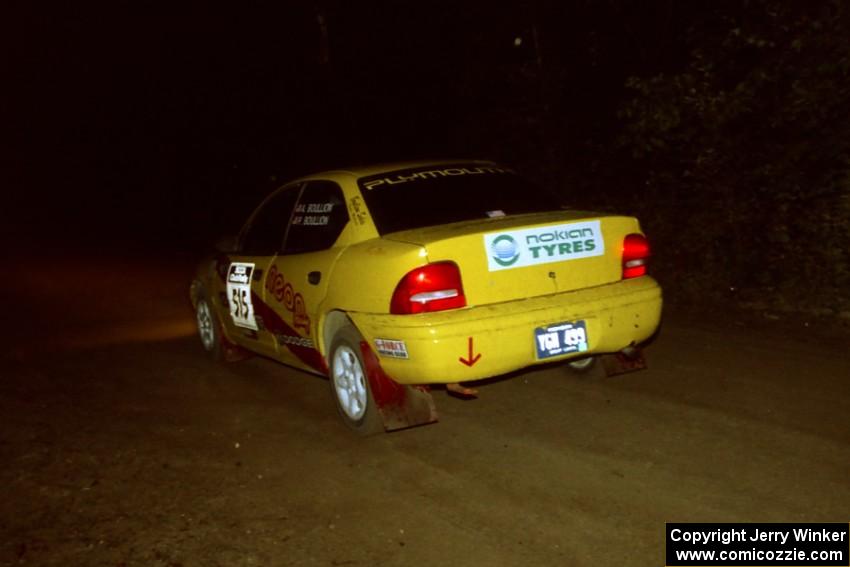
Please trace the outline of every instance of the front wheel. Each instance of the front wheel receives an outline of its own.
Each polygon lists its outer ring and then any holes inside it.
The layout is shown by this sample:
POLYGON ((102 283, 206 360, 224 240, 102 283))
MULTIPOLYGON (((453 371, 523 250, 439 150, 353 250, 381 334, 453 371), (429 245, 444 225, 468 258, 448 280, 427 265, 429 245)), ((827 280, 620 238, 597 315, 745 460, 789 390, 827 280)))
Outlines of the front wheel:
POLYGON ((361 337, 353 326, 348 325, 337 332, 331 343, 329 364, 330 370, 330 386, 339 413, 346 426, 362 435, 372 435, 383 431, 383 422, 373 398, 360 348, 361 337))
POLYGON ((206 297, 202 295, 197 299, 196 310, 196 319, 199 337, 202 345, 204 349, 213 360, 220 361, 223 359, 223 353, 220 331, 216 317, 212 307, 206 297))

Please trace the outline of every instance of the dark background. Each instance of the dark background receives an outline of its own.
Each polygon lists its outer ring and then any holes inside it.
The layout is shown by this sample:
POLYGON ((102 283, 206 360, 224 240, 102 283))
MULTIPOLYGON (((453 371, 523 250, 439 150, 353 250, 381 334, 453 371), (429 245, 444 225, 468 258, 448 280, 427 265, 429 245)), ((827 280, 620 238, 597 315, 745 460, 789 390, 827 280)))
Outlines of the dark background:
POLYGON ((838 315, 850 309, 850 32, 846 2, 725 1, 685 2, 672 1, 349 2, 316 0, 312 2, 167 3, 119 2, 76 5, 18 5, 6 18, 5 120, 11 141, 4 157, 4 236, 18 247, 58 251, 129 251, 194 256, 219 235, 234 232, 261 197, 282 181, 312 171, 358 163, 426 157, 486 157, 516 166, 572 204, 639 215, 655 247, 655 271, 671 298, 744 304, 838 315))

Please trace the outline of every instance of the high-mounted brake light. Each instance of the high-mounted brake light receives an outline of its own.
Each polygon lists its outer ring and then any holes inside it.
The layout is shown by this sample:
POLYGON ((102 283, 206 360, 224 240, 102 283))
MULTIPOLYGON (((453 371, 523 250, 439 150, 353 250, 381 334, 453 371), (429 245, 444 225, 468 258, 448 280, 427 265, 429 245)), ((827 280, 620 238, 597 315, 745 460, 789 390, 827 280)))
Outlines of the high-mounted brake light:
POLYGON ((647 262, 650 255, 650 249, 648 241, 644 235, 634 233, 626 236, 623 242, 622 265, 622 275, 623 279, 633 278, 645 275, 647 271, 647 262))
POLYGON ((398 284, 392 297, 390 309, 392 314, 412 314, 445 310, 467 306, 458 266, 452 262, 439 262, 430 264, 414 269, 404 276, 398 284))

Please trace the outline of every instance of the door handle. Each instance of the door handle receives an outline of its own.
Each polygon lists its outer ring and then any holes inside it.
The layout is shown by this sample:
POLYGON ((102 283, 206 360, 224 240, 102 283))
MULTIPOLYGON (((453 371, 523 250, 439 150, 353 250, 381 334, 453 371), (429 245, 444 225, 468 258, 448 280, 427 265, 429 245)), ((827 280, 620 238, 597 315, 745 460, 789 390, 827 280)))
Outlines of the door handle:
POLYGON ((310 273, 309 271, 307 278, 309 283, 313 285, 317 285, 320 282, 321 278, 321 272, 317 271, 311 271, 310 273))

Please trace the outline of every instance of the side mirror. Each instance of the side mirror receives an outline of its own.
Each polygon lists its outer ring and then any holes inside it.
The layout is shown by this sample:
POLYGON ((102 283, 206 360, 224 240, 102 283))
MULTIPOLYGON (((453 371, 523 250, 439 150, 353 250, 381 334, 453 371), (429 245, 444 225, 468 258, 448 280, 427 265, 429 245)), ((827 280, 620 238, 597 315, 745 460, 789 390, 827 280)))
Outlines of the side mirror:
POLYGON ((236 253, 238 246, 238 240, 236 236, 232 235, 226 235, 221 237, 216 241, 215 246, 215 250, 222 253, 229 254, 236 253))

